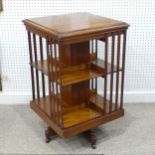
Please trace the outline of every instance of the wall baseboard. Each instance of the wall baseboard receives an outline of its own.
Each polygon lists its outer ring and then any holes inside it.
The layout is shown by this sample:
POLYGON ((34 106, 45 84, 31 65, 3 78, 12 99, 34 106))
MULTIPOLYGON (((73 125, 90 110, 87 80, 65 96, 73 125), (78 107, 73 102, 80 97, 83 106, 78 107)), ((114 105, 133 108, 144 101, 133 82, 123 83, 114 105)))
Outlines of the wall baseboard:
POLYGON ((3 104, 29 104, 29 103, 32 98, 31 92, 21 92, 23 93, 19 92, 1 92, 0 95, 0 105, 3 104))
MULTIPOLYGON (((152 103, 154 102, 155 104, 155 91, 127 91, 125 92, 124 93, 124 103, 152 103)), ((0 95, 0 104, 29 104, 29 103, 32 98, 31 92, 13 92, 15 93, 11 92, 1 92, 0 95)), ((103 94, 101 91, 100 94, 103 94)))

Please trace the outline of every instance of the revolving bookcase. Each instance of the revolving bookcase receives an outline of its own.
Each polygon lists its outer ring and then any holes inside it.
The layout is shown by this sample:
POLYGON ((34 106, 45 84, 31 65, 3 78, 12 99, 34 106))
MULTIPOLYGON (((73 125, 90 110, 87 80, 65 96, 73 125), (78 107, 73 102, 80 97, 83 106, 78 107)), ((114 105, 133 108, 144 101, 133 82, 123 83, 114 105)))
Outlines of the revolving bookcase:
POLYGON ((126 23, 86 13, 75 13, 71 14, 51 16, 38 18, 27 19, 23 21, 26 27, 28 34, 29 49, 33 99, 30 103, 31 108, 47 123, 48 127, 45 133, 47 142, 49 142, 54 134, 56 134, 63 138, 65 138, 82 133, 91 144, 92 147, 95 148, 96 142, 96 137, 90 130, 100 125, 118 118, 124 115, 123 104, 124 79, 125 61, 126 35, 126 31, 129 25, 126 23))

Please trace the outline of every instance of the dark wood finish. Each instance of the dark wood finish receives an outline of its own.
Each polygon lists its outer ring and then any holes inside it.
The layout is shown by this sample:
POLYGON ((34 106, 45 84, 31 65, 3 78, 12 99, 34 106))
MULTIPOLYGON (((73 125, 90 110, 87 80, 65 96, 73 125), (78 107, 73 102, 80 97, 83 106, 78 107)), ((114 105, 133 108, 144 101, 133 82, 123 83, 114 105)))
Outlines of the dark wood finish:
POLYGON ((60 137, 65 138, 70 137, 83 132, 86 138, 91 144, 94 149, 96 142, 96 137, 89 130, 93 128, 123 116, 124 115, 123 104, 124 79, 125 61, 126 31, 129 25, 123 22, 118 21, 85 13, 76 13, 72 14, 59 16, 52 16, 40 18, 28 19, 23 21, 28 32, 29 49, 32 84, 33 99, 30 103, 31 107, 47 124, 49 126, 45 133, 46 141, 49 142, 53 134, 57 133, 60 137), (104 81, 103 96, 100 96, 98 91, 98 78, 100 78, 104 81), (102 43, 102 49, 104 58, 99 58, 99 44, 102 43), (119 89, 119 74, 122 74, 122 80, 120 81, 121 87, 119 89), (108 82, 110 82, 110 96, 108 93, 108 82), (114 90, 114 84, 115 76, 116 74, 116 89, 114 90), (109 49, 111 49, 111 59, 108 58, 109 53, 109 49), (121 41, 121 36, 123 36, 123 41, 121 41), (121 49, 121 44, 123 44, 123 49, 121 49), (115 58, 116 54, 116 63, 114 62, 115 58), (109 43, 111 38, 112 44, 109 43), (121 94, 117 93, 121 91, 121 94))

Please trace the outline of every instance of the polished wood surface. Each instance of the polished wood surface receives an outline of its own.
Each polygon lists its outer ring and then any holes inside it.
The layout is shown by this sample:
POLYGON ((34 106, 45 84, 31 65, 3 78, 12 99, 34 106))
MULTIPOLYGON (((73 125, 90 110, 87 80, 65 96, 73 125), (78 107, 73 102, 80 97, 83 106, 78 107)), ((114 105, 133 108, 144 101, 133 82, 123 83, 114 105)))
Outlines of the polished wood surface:
POLYGON ((30 102, 30 105, 33 110, 50 126, 61 138, 67 138, 78 134, 88 130, 91 129, 92 129, 98 126, 106 123, 119 118, 123 116, 124 116, 124 110, 122 109, 123 110, 118 110, 110 114, 108 114, 105 116, 98 117, 94 119, 92 119, 88 121, 78 124, 80 125, 73 126, 69 128, 66 128, 65 130, 61 128, 51 120, 52 119, 38 107, 34 102, 30 102))
MULTIPOLYGON (((98 77, 103 75, 103 72, 98 72, 95 70, 89 69, 88 67, 88 69, 81 65, 77 66, 78 70, 73 67, 64 68, 63 74, 61 75, 62 81, 62 86, 64 86, 77 83, 88 80, 92 78, 98 77), (65 73, 68 72, 70 73, 65 73)), ((34 66, 39 70, 46 74, 47 75, 48 75, 47 70, 47 61, 42 61, 34 63, 31 65, 34 66)), ((52 79, 56 76, 54 75, 52 75, 53 78, 52 79)))
POLYGON ((127 28, 128 26, 128 24, 123 22, 95 15, 89 13, 85 13, 81 12, 82 13, 76 13, 64 15, 59 15, 43 17, 37 18, 27 19, 23 21, 26 26, 29 26, 49 34, 52 35, 59 37, 57 38, 62 38, 69 37, 77 35, 83 35, 87 33, 92 33, 100 31, 104 31, 111 30, 118 28, 127 28))
MULTIPOLYGON (((74 125, 78 125, 80 123, 97 117, 102 116, 103 106, 102 106, 104 99, 102 96, 93 94, 90 98, 90 102, 89 104, 85 103, 78 104, 74 105, 71 105, 67 103, 63 102, 63 110, 64 114, 63 117, 64 127, 66 128, 74 125)), ((37 105, 38 105, 39 108, 45 113, 49 116, 50 116, 50 101, 49 96, 44 97, 30 102, 37 105)), ((106 110, 107 114, 109 111, 110 102, 108 101, 105 103, 107 104, 106 107, 107 108, 106 110)), ((52 102, 56 102, 56 100, 51 97, 52 98, 52 102)), ((113 103, 113 111, 115 107, 115 106, 113 103)))
MULTIPOLYGON (((105 61, 104 61, 99 58, 96 60, 91 62, 90 64, 91 68, 90 66, 91 69, 90 70, 94 71, 93 70, 98 72, 99 73, 103 72, 102 73, 103 77, 104 75, 105 74, 110 74, 111 72, 111 65, 109 62, 107 65, 107 73, 105 73, 105 65, 105 61)), ((48 73, 47 64, 48 60, 45 60, 41 61, 33 62, 31 65, 39 70, 45 74, 48 75, 48 73)), ((80 65, 72 67, 64 67, 62 70, 63 74, 67 73, 71 73, 78 70, 86 70, 86 65, 82 64, 84 65, 80 65)), ((117 66, 114 66, 114 72, 119 71, 123 70, 121 68, 117 68, 117 66)))
POLYGON ((94 109, 92 109, 88 107, 82 107, 84 108, 80 108, 72 111, 66 114, 65 113, 63 120, 64 118, 64 127, 70 127, 74 125, 78 125, 79 123, 84 122, 97 117, 101 116, 101 113, 100 113, 94 109))
MULTIPOLYGON (((90 68, 87 68, 87 65, 81 65, 68 67, 64 67, 62 70, 62 76, 61 74, 62 81, 62 85, 64 86, 68 85, 73 84, 97 77, 100 77, 111 73, 111 68, 112 68, 110 63, 107 64, 107 73, 105 73, 105 62, 103 60, 99 59, 96 60, 91 62, 90 64, 90 68)), ((31 65, 39 70, 45 74, 48 75, 47 60, 42 60, 44 61, 38 61, 31 64, 31 65)), ((114 72, 118 71, 117 70, 117 68, 115 65, 113 71, 114 72)), ((121 71, 121 68, 119 68, 119 71, 121 71)), ((54 74, 53 77, 55 76, 54 74)))

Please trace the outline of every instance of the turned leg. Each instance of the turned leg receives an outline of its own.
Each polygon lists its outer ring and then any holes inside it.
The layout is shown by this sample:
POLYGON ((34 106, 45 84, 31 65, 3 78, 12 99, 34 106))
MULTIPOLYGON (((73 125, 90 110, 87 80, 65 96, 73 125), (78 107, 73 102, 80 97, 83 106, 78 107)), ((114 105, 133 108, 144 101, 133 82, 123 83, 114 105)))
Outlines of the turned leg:
POLYGON ((46 143, 49 143, 51 141, 52 137, 56 135, 55 131, 53 130, 49 127, 48 127, 46 131, 45 129, 45 139, 46 143))
POLYGON ((92 148, 95 149, 96 147, 96 143, 97 139, 93 132, 90 130, 89 130, 85 132, 84 131, 83 135, 90 143, 92 148))

